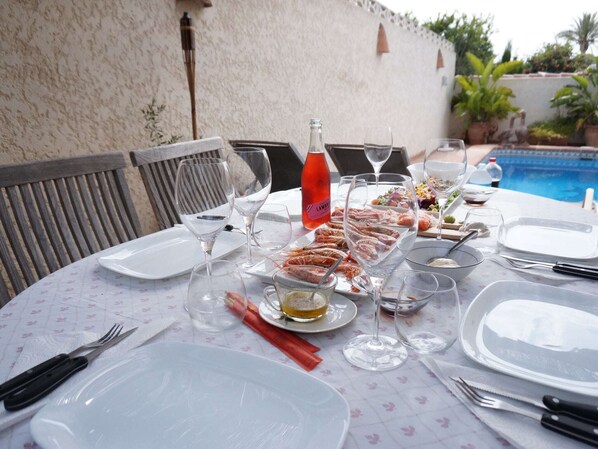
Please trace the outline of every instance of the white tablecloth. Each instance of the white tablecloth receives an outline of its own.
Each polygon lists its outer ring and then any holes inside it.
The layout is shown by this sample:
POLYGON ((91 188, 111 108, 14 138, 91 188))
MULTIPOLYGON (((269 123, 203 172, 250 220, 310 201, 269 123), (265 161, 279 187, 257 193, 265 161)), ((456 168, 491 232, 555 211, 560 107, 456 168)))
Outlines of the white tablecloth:
MULTIPOLYGON (((109 271, 99 266, 95 254, 54 273, 26 290, 0 310, 0 381, 6 379, 25 342, 33 336, 81 331, 103 333, 117 318, 125 322, 126 326, 171 317, 180 320, 160 336, 160 340, 214 344, 260 355, 279 362, 296 366, 277 349, 245 326, 219 336, 205 335, 194 330, 182 307, 186 292, 188 276, 152 281, 136 279, 109 271)), ((305 338, 322 348, 319 354, 325 359, 311 374, 334 386, 349 402, 351 410, 351 426, 344 448, 505 448, 505 440, 472 415, 421 362, 417 355, 411 355, 408 361, 398 369, 382 373, 369 372, 351 366, 343 357, 342 347, 348 339, 358 333, 370 333, 373 321, 373 307, 370 300, 357 300, 358 316, 352 323, 338 330, 319 334, 304 334, 305 338)), ((501 190, 486 204, 501 209, 505 218, 517 216, 532 216, 598 224, 598 216, 573 205, 514 192, 501 190)), ((507 268, 488 260, 457 285, 464 309, 487 284, 497 280, 530 280, 530 276, 507 268)), ((34 448, 26 421, 0 433, 0 448, 34 448)), ((433 357, 444 362, 472 366, 457 342, 449 351, 433 357)), ((595 294, 598 283, 580 278, 570 278, 565 288, 595 294)), ((261 301, 263 285, 257 279, 249 278, 246 283, 249 297, 257 304, 261 301)), ((392 320, 384 315, 381 321, 381 334, 394 334, 392 320)), ((226 258, 240 262, 246 255, 243 247, 226 258)), ((294 236, 299 237, 307 232, 299 221, 294 221, 294 236)), ((461 219, 465 214, 468 206, 462 205, 452 213, 461 219)), ((547 282, 546 278, 534 277, 535 282, 547 282)), ((547 431, 546 439, 553 435, 547 431)))

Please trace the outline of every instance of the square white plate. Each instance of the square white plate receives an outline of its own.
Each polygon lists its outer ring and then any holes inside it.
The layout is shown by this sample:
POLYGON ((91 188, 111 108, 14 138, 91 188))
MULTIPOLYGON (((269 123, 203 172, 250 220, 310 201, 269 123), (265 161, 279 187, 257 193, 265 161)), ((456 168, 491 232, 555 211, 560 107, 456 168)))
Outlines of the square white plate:
POLYGON ((31 420, 31 433, 38 445, 45 449, 126 449, 133 448, 156 449, 168 448, 303 449, 315 448, 340 449, 346 437, 350 420, 350 411, 346 400, 331 386, 302 371, 253 355, 222 348, 178 343, 157 343, 136 349, 115 360, 107 367, 81 381, 67 394, 43 407, 31 420))
POLYGON ((598 257, 598 226, 557 220, 528 217, 519 217, 505 221, 504 230, 499 240, 502 245, 513 250, 571 259, 590 259, 598 257))
POLYGON ((497 281, 486 287, 472 302, 463 317, 460 332, 460 339, 465 354, 475 361, 492 369, 530 381, 569 391, 598 397, 598 300, 598 296, 576 292, 566 289, 522 281, 497 281))
MULTIPOLYGON (((103 251, 98 259, 100 265, 112 271, 133 277, 144 279, 162 279, 176 276, 190 272, 194 266, 204 261, 204 254, 197 238, 185 226, 176 226, 116 246, 103 251)), ((225 256, 245 244, 247 238, 243 234, 232 232, 222 232, 218 237, 214 246, 212 256, 213 260, 225 256)))

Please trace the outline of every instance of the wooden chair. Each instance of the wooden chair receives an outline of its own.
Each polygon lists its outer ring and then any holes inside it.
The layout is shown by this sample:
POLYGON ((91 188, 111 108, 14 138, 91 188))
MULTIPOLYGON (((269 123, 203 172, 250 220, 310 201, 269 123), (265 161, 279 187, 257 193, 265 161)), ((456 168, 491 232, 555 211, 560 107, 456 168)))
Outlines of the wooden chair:
MULTIPOLYGON (((373 173, 372 166, 365 156, 362 145, 340 144, 325 144, 325 148, 336 167, 340 176, 356 175, 363 173, 373 173)), ((390 157, 382 168, 382 173, 394 173, 408 175, 410 174, 406 167, 410 165, 409 156, 405 147, 394 147, 390 157)))
POLYGON ((126 160, 121 152, 99 154, 0 166, 0 258, 5 276, 0 275, 0 307, 13 296, 47 275, 75 261, 109 247, 142 236, 142 231, 124 174, 126 160))
POLYGON ((189 158, 223 158, 223 140, 219 137, 213 137, 204 139, 130 151, 130 156, 133 166, 138 167, 153 210, 156 216, 161 229, 169 228, 181 222, 175 207, 175 184, 178 165, 181 160, 189 158))
POLYGON ((272 170, 272 184, 271 191, 273 192, 295 188, 301 186, 301 177, 304 161, 298 150, 292 143, 288 143, 264 141, 236 140, 231 140, 230 143, 233 149, 247 147, 257 147, 264 148, 267 152, 272 170))

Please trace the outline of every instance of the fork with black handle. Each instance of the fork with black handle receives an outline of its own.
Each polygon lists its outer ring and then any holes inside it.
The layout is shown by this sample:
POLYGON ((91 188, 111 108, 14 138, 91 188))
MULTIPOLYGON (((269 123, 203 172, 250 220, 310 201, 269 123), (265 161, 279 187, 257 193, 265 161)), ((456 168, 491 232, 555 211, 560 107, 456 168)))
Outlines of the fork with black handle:
POLYGON ((546 412, 541 414, 533 412, 521 407, 493 398, 481 395, 472 387, 462 382, 457 381, 456 385, 465 396, 475 404, 482 407, 506 411, 519 414, 533 419, 540 422, 543 427, 579 441, 598 447, 598 425, 589 423, 558 412, 546 412))
POLYGON ((98 357, 101 353, 117 344, 134 332, 138 328, 132 328, 124 333, 114 337, 100 347, 96 349, 84 356, 70 358, 65 362, 51 369, 20 390, 11 394, 4 399, 4 406, 7 411, 17 411, 26 407, 38 401, 53 391, 77 372, 87 367, 91 361, 98 357))
POLYGON ((58 366, 85 350, 92 349, 100 347, 114 337, 119 335, 123 326, 119 324, 115 324, 108 332, 97 340, 83 345, 68 354, 64 353, 55 356, 23 372, 0 385, 0 401, 12 393, 21 389, 32 382, 36 379, 50 370, 58 366))

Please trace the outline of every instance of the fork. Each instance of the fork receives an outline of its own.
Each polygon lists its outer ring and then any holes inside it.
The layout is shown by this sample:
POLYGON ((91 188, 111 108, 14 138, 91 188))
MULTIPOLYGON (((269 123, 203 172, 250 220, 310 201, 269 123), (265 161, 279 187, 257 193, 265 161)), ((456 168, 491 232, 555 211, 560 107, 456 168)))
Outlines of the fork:
POLYGON ((65 353, 57 355, 35 366, 12 378, 0 385, 0 400, 2 400, 11 393, 21 389, 30 383, 53 368, 65 362, 74 356, 86 350, 93 349, 100 347, 108 342, 113 338, 119 335, 123 327, 121 324, 114 324, 107 333, 102 336, 95 341, 82 345, 71 352, 67 354, 65 353))
POLYGON ((535 413, 525 408, 514 405, 496 398, 482 395, 472 387, 461 379, 455 382, 460 391, 474 404, 481 407, 505 411, 522 415, 533 419, 540 422, 543 427, 566 436, 589 444, 598 447, 598 428, 589 423, 571 417, 567 415, 555 412, 535 413))

